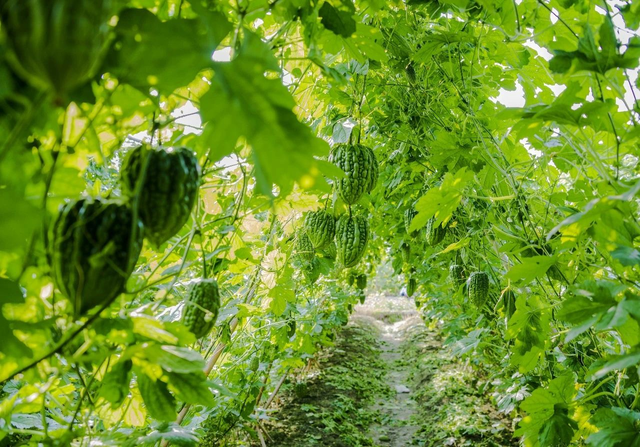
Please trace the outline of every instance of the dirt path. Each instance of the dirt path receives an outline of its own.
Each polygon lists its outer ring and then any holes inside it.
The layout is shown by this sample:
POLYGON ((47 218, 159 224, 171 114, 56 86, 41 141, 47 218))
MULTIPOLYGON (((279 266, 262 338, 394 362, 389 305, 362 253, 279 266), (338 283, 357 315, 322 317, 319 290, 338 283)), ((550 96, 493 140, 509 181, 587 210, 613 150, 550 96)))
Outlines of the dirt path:
POLYGON ((441 333, 426 326, 416 310, 412 300, 400 297, 368 297, 364 305, 357 306, 348 324, 338 335, 335 346, 321 353, 317 361, 317 369, 287 385, 276 412, 267 424, 267 431, 270 435, 269 447, 365 447, 454 446, 497 447, 518 445, 512 438, 511 421, 495 410, 486 393, 477 385, 484 380, 481 371, 474 370, 455 358, 443 344, 441 333))
POLYGON ((425 326, 420 318, 414 306, 409 299, 401 297, 393 298, 370 298, 364 305, 358 306, 352 318, 352 322, 356 324, 360 321, 374 319, 377 326, 382 347, 380 356, 383 362, 389 365, 385 381, 391 391, 391 397, 380 397, 374 408, 380 412, 381 422, 370 426, 370 434, 377 444, 398 447, 403 447, 411 445, 416 433, 420 428, 416 421, 418 413, 417 405, 411 387, 411 373, 403 354, 403 349, 406 342, 408 331, 421 328, 425 326))

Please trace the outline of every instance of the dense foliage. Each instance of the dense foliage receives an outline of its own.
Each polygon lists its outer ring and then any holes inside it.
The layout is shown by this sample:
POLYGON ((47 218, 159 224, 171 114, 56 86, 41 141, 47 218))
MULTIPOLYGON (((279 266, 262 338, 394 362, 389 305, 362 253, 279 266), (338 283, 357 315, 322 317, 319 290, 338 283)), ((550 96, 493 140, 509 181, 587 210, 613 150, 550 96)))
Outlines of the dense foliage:
POLYGON ((459 356, 496 373, 492 384, 496 405, 517 423, 516 435, 528 446, 592 445, 618 447, 640 444, 640 305, 638 197, 638 80, 640 7, 638 1, 590 2, 583 0, 317 0, 0 0, 0 444, 104 445, 229 444, 256 439, 277 383, 328 345, 359 299, 357 275, 372 275, 391 264, 400 286, 407 283, 426 317, 439 320, 459 356), (202 281, 215 281, 216 304, 209 309, 187 298, 202 281), (321 209, 335 219, 335 240, 330 224, 310 223, 320 232, 307 235, 308 215, 321 209), (182 317, 186 305, 197 315, 197 324, 182 317))

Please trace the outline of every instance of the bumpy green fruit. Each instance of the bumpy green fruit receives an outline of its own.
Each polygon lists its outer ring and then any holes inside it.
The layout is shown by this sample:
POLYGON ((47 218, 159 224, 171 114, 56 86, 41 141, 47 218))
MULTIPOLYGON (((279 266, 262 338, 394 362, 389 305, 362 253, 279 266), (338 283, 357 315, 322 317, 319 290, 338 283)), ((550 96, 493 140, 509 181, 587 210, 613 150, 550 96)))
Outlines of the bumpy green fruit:
POLYGON ((345 177, 336 180, 337 190, 339 195, 344 202, 349 205, 355 204, 361 197, 364 193, 369 192, 374 188, 377 182, 378 172, 378 163, 371 149, 365 146, 357 144, 353 145, 342 144, 335 147, 330 156, 330 160, 345 172, 345 177))
POLYGON ((294 248, 295 256, 299 259, 302 264, 309 264, 313 262, 315 258, 315 250, 311 241, 307 235, 305 231, 299 231, 296 236, 294 248))
POLYGON ((126 281, 133 270, 142 246, 142 223, 133 221, 133 212, 127 205, 117 202, 94 199, 82 199, 67 204, 62 208, 52 228, 51 241, 51 265, 54 279, 57 286, 64 295, 71 300, 76 314, 84 313, 96 306, 110 302, 123 291, 126 281))
POLYGON ((415 211, 413 207, 410 208, 406 209, 404 213, 404 224, 406 233, 412 238, 414 238, 418 235, 418 231, 409 231, 410 225, 414 217, 418 214, 417 211, 415 211))
POLYGON ((322 248, 329 245, 333 241, 335 233, 335 217, 331 214, 323 210, 319 210, 309 212, 305 215, 304 226, 307 235, 315 248, 322 248))
POLYGON ((369 232, 368 222, 364 217, 356 216, 351 217, 345 214, 338 219, 336 231, 337 261, 345 268, 354 267, 365 253, 369 232))
POLYGON ((366 192, 371 192, 376 186, 379 174, 379 165, 374 153, 373 154, 373 150, 365 146, 364 149, 365 155, 367 159, 368 173, 366 187, 366 192))
POLYGON ((324 258, 331 259, 335 259, 337 254, 337 249, 336 247, 335 240, 333 240, 323 248, 320 251, 320 252, 324 258))
POLYGON ((446 227, 444 228, 440 225, 435 225, 435 218, 431 218, 427 223, 426 228, 426 238, 427 242, 430 246, 434 246, 440 243, 444 238, 446 234, 446 227))
POLYGON ((37 88, 52 90, 60 97, 89 79, 98 64, 109 28, 108 23, 111 2, 107 0, 3 0, 0 4, 0 16, 10 51, 7 57, 13 69, 22 77, 37 88))
POLYGON ((288 325, 288 329, 287 334, 289 338, 293 337, 295 335, 296 331, 296 323, 295 319, 290 319, 287 324, 288 325))
POLYGON ((466 281, 466 275, 464 267, 461 265, 454 264, 450 266, 449 272, 449 276, 451 280, 456 287, 463 285, 466 281))
POLYGON ((516 308, 515 306, 516 302, 516 296, 512 289, 505 289, 502 293, 500 298, 503 306, 505 315, 507 320, 511 318, 515 312, 516 308))
POLYGON ((121 177, 123 191, 132 198, 138 193, 137 200, 139 217, 145 227, 145 235, 152 244, 159 246, 177 233, 188 220, 196 199, 200 182, 200 167, 194 153, 186 148, 162 148, 148 149, 143 145, 132 150, 128 155, 123 165, 121 177))
POLYGON ((411 256, 411 250, 410 245, 404 242, 403 242, 401 246, 401 251, 403 262, 408 263, 410 262, 411 256))
POLYGON ((360 274, 356 276, 356 288, 360 290, 364 290, 367 286, 367 276, 364 274, 360 274))
POLYGON ((309 390, 308 385, 304 382, 297 382, 294 386, 294 392, 297 398, 302 399, 308 396, 309 394, 309 390))
POLYGON ((258 355, 255 355, 252 359, 249 368, 252 371, 258 371, 258 370, 260 366, 260 359, 258 355))
POLYGON ((489 293, 489 278, 486 272, 475 272, 470 275, 468 282, 469 297, 472 301, 478 308, 482 307, 485 303, 488 297, 489 293))
POLYGON ((416 74, 415 69, 412 63, 409 63, 405 68, 405 72, 410 82, 415 82, 416 80, 416 74))
POLYGON ((203 279, 193 284, 190 289, 186 300, 182 318, 183 323, 198 339, 208 335, 214 326, 220 309, 220 296, 217 282, 212 279, 203 279))
POLYGON ((407 296, 409 297, 413 296, 416 290, 417 286, 417 281, 414 277, 410 277, 408 281, 407 286, 407 296))

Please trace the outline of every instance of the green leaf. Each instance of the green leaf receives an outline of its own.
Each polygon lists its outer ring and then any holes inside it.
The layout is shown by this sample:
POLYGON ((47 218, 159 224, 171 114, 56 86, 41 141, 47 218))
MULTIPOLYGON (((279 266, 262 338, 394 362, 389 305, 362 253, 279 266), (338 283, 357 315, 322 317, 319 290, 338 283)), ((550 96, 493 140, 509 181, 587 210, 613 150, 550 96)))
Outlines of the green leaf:
POLYGON ((143 349, 144 355, 148 361, 160 365, 166 372, 185 373, 193 373, 200 372, 205 368, 204 360, 198 352, 185 348, 167 345, 150 344, 143 349))
POLYGON ((514 281, 518 281, 523 285, 527 284, 536 278, 544 274, 556 261, 556 257, 546 256, 532 256, 534 257, 524 258, 521 264, 514 265, 507 273, 505 277, 506 279, 510 279, 514 281))
POLYGON ((632 247, 624 246, 620 246, 611 252, 611 256, 619 261, 624 266, 632 266, 640 264, 640 251, 632 247))
POLYGON ((603 281, 588 281, 583 283, 575 289, 572 295, 564 301, 558 315, 559 318, 573 324, 580 324, 594 316, 605 313, 612 307, 618 305, 615 296, 617 293, 616 289, 611 287, 613 284, 603 281))
POLYGON ((155 419, 162 421, 170 422, 175 420, 177 416, 176 407, 176 403, 174 398, 169 391, 167 386, 164 382, 157 380, 153 380, 143 373, 137 373, 137 378, 138 388, 142 397, 149 415, 155 419))
POLYGON ((18 283, 10 280, 6 278, 0 278, 0 309, 4 303, 19 304, 26 302, 25 301, 22 291, 18 283))
POLYGON ((415 209, 418 213, 412 221, 410 226, 409 231, 415 231, 425 226, 428 220, 435 216, 436 220, 433 224, 437 226, 450 219, 453 213, 461 202, 464 189, 474 178, 473 172, 468 172, 464 166, 454 174, 446 173, 440 186, 432 188, 416 202, 415 209))
POLYGON ((207 381, 204 372, 200 371, 196 373, 181 374, 173 373, 167 373, 170 388, 179 400, 191 404, 198 404, 210 407, 215 407, 215 400, 213 394, 207 385, 207 381))
POLYGON ((450 5, 454 6, 460 10, 462 10, 461 11, 466 9, 469 3, 469 0, 439 0, 440 2, 441 3, 450 5))
MULTIPOLYGON (((15 335, 8 322, 0 311, 0 340, 3 340, 0 344, 0 352, 7 354, 7 355, 18 359, 21 358, 28 359, 33 356, 32 350, 19 339, 15 335)), ((10 377, 4 377, 0 374, 0 383, 10 377)))
POLYGON ((562 74, 567 73, 571 68, 574 57, 572 53, 567 52, 560 50, 554 52, 554 56, 549 62, 549 68, 552 72, 562 74))
POLYGON ((133 325, 133 332, 143 337, 162 343, 176 344, 179 339, 164 327, 164 323, 156 320, 148 316, 141 315, 141 316, 131 318, 133 325))
MULTIPOLYGON (((383 45, 384 41, 383 36, 379 29, 357 22, 356 31, 348 40, 349 43, 353 43, 358 50, 367 58, 372 61, 387 62, 389 58, 383 45)), ((365 59, 363 62, 363 71, 368 70, 369 65, 369 61, 365 59)))
POLYGON ((471 36, 465 33, 440 30, 427 36, 422 40, 420 50, 415 53, 412 57, 413 60, 420 63, 426 63, 431 62, 431 57, 445 50, 452 44, 458 44, 462 42, 470 42, 473 40, 471 36))
MULTIPOLYGON (((43 418, 41 414, 21 414, 17 413, 11 415, 11 426, 20 429, 28 429, 32 428, 43 429, 43 418)), ((61 424, 53 419, 47 417, 46 420, 47 427, 50 431, 62 428, 64 427, 61 424)))
POLYGON ((107 58, 106 69, 114 74, 121 80, 147 93, 149 88, 154 88, 164 94, 168 94, 194 80, 199 71, 211 65, 212 54, 218 45, 231 29, 230 25, 222 14, 210 12, 205 15, 201 14, 198 19, 174 19, 163 22, 147 9, 126 9, 120 13, 118 24, 115 29, 116 39, 107 58))
POLYGON ((568 342, 592 327, 598 330, 605 330, 622 327, 630 316, 640 322, 640 297, 627 290, 625 286, 602 280, 584 282, 574 290, 572 295, 565 300, 558 314, 558 318, 575 325, 568 333, 565 341, 568 342), (617 298, 623 291, 625 292, 621 299, 617 298))
POLYGON ((587 438, 586 443, 596 447, 640 447, 640 431, 637 427, 640 417, 640 413, 624 408, 612 407, 614 408, 600 408, 594 416, 592 422, 599 430, 597 433, 593 433, 587 438))
POLYGON ((269 308, 277 317, 283 314, 286 308, 287 302, 291 302, 295 301, 295 293, 291 288, 280 285, 277 285, 269 291, 268 295, 271 299, 269 303, 269 308))
POLYGON ((353 127, 344 125, 349 121, 345 122, 336 122, 333 127, 332 136, 332 140, 336 143, 347 143, 351 134, 353 127))
POLYGON ((214 161, 232 153, 239 138, 243 135, 251 147, 258 190, 266 196, 273 196, 273 185, 280 187, 280 195, 286 195, 292 188, 294 181, 306 189, 317 188, 328 191, 328 186, 322 175, 330 163, 322 164, 314 157, 327 155, 329 150, 327 143, 315 136, 310 129, 299 121, 293 111, 295 102, 280 80, 265 77, 264 73, 278 66, 271 54, 264 56, 266 45, 256 36, 249 34, 237 58, 231 62, 215 64, 216 73, 211 88, 201 99, 201 111, 206 127, 202 137, 206 145, 211 148, 211 156, 214 161))
POLYGON ((615 64, 615 60, 618 55, 618 41, 614 31, 614 27, 610 15, 605 15, 604 20, 599 30, 599 42, 601 49, 601 64, 608 66, 615 64))
POLYGON ((256 306, 250 304, 242 303, 237 304, 238 311, 236 315, 237 318, 244 318, 250 316, 260 315, 263 313, 262 309, 256 306))
POLYGON ((336 34, 346 38, 350 37, 356 30, 356 23, 352 16, 355 12, 355 8, 351 2, 347 0, 340 2, 341 6, 339 9, 333 6, 327 1, 323 4, 319 11, 319 15, 322 25, 327 29, 336 34))
POLYGON ((638 66, 638 53, 640 49, 640 40, 637 36, 630 40, 627 50, 623 55, 619 54, 617 48, 617 40, 610 17, 606 15, 604 21, 599 30, 600 48, 597 47, 591 28, 587 25, 579 39, 578 50, 572 51, 556 50, 549 64, 551 71, 559 73, 567 73, 581 71, 591 71, 603 74, 614 68, 634 68, 638 66))
POLYGON ((556 403, 554 406, 554 412, 552 416, 544 422, 540 430, 539 437, 539 441, 541 446, 565 447, 569 445, 575 432, 578 428, 578 424, 568 416, 568 409, 565 403, 556 403))
POLYGON ((469 245, 469 244, 471 240, 470 238, 463 238, 456 242, 452 243, 445 248, 445 249, 438 253, 438 255, 444 254, 453 251, 459 250, 469 245))
POLYGON ((623 355, 609 357, 603 366, 592 374, 593 379, 598 379, 603 377, 610 372, 627 368, 638 365, 640 362, 640 347, 636 347, 629 352, 623 355))
POLYGON ((172 445, 183 446, 198 446, 200 439, 191 430, 176 423, 172 423, 168 424, 160 424, 157 429, 152 431, 147 435, 136 440, 136 445, 153 446, 157 445, 159 441, 166 440, 172 445))
POLYGON ((9 188, 0 188, 0 251, 9 251, 19 249, 25 246, 40 222, 40 219, 42 215, 41 211, 21 195, 9 188))
POLYGON ((130 385, 132 374, 131 375, 132 361, 130 360, 121 360, 114 364, 111 369, 107 372, 102 380, 99 395, 107 401, 111 403, 112 408, 117 408, 122 404, 130 392, 130 385))
POLYGON ((540 356, 544 350, 550 329, 550 314, 549 309, 541 305, 537 297, 533 296, 520 295, 517 299, 515 312, 508 322, 507 339, 515 339, 515 343, 511 359, 512 365, 518 366, 521 373, 525 373, 533 369, 537 363, 540 356))
POLYGON ((520 404, 520 409, 526 412, 527 416, 520 421, 518 430, 513 435, 518 436, 523 436, 526 445, 535 445, 539 442, 539 446, 556 445, 567 445, 562 443, 568 435, 569 431, 574 431, 576 427, 575 422, 568 415, 567 409, 576 395, 575 378, 572 374, 566 373, 550 381, 546 388, 537 388, 520 404), (543 441, 552 440, 561 444, 548 443, 543 445, 543 441))

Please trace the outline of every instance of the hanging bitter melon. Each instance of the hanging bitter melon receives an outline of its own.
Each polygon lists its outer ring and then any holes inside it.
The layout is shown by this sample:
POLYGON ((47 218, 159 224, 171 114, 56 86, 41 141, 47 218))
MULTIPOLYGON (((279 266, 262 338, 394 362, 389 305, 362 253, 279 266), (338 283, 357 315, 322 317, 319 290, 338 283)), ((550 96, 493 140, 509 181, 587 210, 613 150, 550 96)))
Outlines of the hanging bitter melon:
POLYGON ((409 297, 413 296, 417 288, 417 281, 415 277, 411 277, 408 279, 407 286, 407 296, 409 297))
POLYGON ((352 205, 358 202, 362 195, 373 190, 377 182, 378 174, 378 164, 372 150, 364 145, 356 144, 343 144, 335 147, 330 154, 330 161, 344 171, 345 177, 336 180, 337 191, 341 199, 348 205, 352 205))
POLYGON ((440 243, 444 238, 447 232, 446 228, 441 225, 435 225, 435 218, 431 218, 427 223, 426 228, 426 239, 429 246, 434 246, 440 243))
POLYGON ((364 290, 367 286, 367 278, 366 274, 358 274, 356 277, 356 288, 360 290, 364 290))
POLYGON ((215 324, 220 308, 220 295, 218 285, 216 281, 212 279, 202 279, 192 284, 187 298, 184 303, 185 307, 182 316, 182 323, 199 339, 205 336, 211 331, 215 324))
POLYGON ((402 259, 404 263, 409 263, 411 259, 411 248, 409 244, 405 242, 402 242, 401 247, 401 251, 402 259))
POLYGON ((332 260, 336 259, 337 251, 335 240, 333 240, 323 248, 319 250, 320 253, 324 258, 332 260))
POLYGON ((461 265, 456 264, 452 264, 449 269, 449 276, 451 280, 456 287, 460 287, 462 285, 466 282, 466 273, 464 267, 461 265))
POLYGON ((508 320, 512 317, 515 312, 516 308, 516 295, 512 289, 508 288, 502 291, 500 299, 505 315, 506 319, 508 320))
POLYGON ((142 247, 142 224, 133 220, 133 211, 128 205, 115 201, 87 198, 68 203, 64 205, 52 227, 50 257, 54 281, 62 293, 71 301, 76 314, 82 314, 96 306, 108 303, 123 291, 127 280, 135 265, 142 247))
POLYGON ((369 227, 366 218, 359 216, 350 216, 345 214, 338 219, 336 227, 336 236, 337 260, 341 266, 347 268, 352 267, 357 264, 365 252, 369 235, 369 227))
POLYGON ((468 283, 468 289, 469 297, 474 304, 480 309, 485 303, 489 295, 489 276, 484 272, 474 272, 469 276, 468 283))
POLYGON ((37 88, 53 91, 60 99, 91 77, 100 61, 109 30, 108 22, 111 11, 111 0, 2 0, 0 4, 0 18, 9 50, 5 56, 15 72, 37 88))
POLYGON ((311 241, 307 234, 304 230, 301 230, 297 233, 294 245, 294 256, 299 260, 301 264, 308 264, 312 263, 315 258, 315 250, 311 241))
POLYGON ((185 147, 171 148, 150 148, 140 145, 128 154, 122 168, 121 180, 124 193, 133 199, 137 198, 138 214, 145 227, 145 235, 149 241, 157 247, 176 234, 188 220, 196 199, 200 181, 200 167, 194 153, 185 147))
POLYGON ((304 221, 304 228, 306 233, 314 247, 318 249, 326 247, 333 241, 335 234, 335 217, 327 211, 321 210, 311 211, 306 214, 304 221))
POLYGON ((411 208, 406 209, 404 213, 404 225, 406 233, 412 238, 416 238, 419 233, 417 230, 411 231, 410 230, 410 225, 413 219, 418 213, 413 207, 409 207, 411 208))

